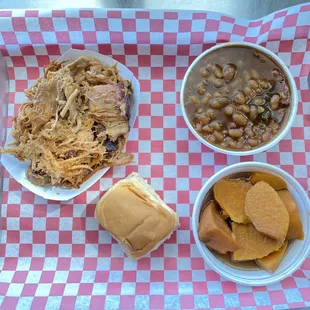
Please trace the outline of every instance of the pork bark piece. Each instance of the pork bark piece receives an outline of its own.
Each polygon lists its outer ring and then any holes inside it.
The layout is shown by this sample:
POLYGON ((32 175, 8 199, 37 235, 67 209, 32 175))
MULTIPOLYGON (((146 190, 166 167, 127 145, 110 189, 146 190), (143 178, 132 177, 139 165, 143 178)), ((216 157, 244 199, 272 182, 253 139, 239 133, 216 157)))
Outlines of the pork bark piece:
POLYGON ((106 130, 106 134, 111 141, 115 141, 119 136, 123 135, 127 135, 129 131, 129 123, 128 125, 129 116, 130 100, 123 83, 119 83, 114 85, 100 85, 92 87, 88 92, 87 95, 90 101, 89 106, 89 113, 94 116, 96 120, 105 126, 106 130))
POLYGON ((235 238, 225 220, 221 216, 218 211, 216 205, 214 201, 211 201, 208 205, 203 212, 200 219, 198 231, 199 239, 203 242, 208 246, 220 253, 224 254, 230 251, 234 251, 238 248, 238 244, 236 243, 235 238))

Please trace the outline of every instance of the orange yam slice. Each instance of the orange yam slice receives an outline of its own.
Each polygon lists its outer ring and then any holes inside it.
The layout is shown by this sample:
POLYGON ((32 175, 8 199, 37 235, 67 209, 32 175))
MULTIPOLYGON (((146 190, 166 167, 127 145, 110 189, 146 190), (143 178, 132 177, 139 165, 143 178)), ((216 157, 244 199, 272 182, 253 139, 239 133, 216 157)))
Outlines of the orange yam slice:
POLYGON ((298 208, 292 196, 287 189, 278 191, 278 194, 280 198, 284 204, 289 214, 289 225, 287 234, 286 238, 289 240, 296 239, 304 240, 304 234, 303 229, 298 210, 298 208))
POLYGON ((287 248, 288 242, 289 241, 285 241, 283 245, 279 250, 268 255, 267 256, 256 260, 257 265, 263 269, 264 269, 270 273, 276 272, 275 271, 281 262, 285 254, 287 248))
POLYGON ((255 227, 251 224, 242 224, 232 223, 232 230, 236 237, 236 240, 240 248, 236 250, 232 253, 232 261, 244 261, 253 260, 264 257, 275 251, 279 250, 283 243, 276 240, 268 237, 257 231, 255 227))
POLYGON ((241 180, 228 180, 222 179, 214 185, 214 196, 216 200, 225 213, 230 217, 232 221, 239 223, 245 223, 249 222, 244 210, 245 206, 245 200, 246 194, 252 186, 250 182, 246 182, 241 180))
POLYGON ((235 237, 229 227, 225 220, 222 218, 217 209, 217 207, 214 201, 211 201, 208 206, 204 210, 200 219, 198 231, 199 239, 207 245, 218 252, 222 254, 226 254, 227 252, 237 250, 238 246, 235 240, 235 237))
POLYGON ((260 172, 256 172, 252 174, 250 180, 252 184, 255 184, 261 181, 264 181, 276 190, 286 189, 287 187, 285 182, 279 177, 271 174, 260 172))
POLYGON ((283 202, 280 198, 278 194, 270 185, 262 181, 257 183, 247 192, 245 202, 245 213, 249 218, 257 230, 263 234, 269 237, 277 240, 283 243, 286 237, 289 225, 289 214, 283 202))

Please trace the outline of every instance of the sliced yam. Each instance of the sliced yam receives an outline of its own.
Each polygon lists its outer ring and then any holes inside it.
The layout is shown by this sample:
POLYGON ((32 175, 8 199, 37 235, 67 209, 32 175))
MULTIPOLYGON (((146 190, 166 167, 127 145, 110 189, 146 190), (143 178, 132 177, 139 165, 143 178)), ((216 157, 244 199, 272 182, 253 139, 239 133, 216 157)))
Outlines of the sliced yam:
POLYGON ((276 272, 275 271, 281 262, 286 252, 288 241, 285 241, 283 245, 279 250, 268 255, 267 256, 256 260, 257 265, 263 269, 264 269, 270 273, 276 272))
POLYGON ((248 191, 246 195, 245 206, 245 213, 249 218, 257 230, 263 234, 269 237, 277 240, 283 243, 286 237, 289 225, 289 214, 284 204, 280 198, 278 194, 270 185, 262 181, 257 183, 248 191))
POLYGON ((235 235, 239 248, 232 253, 232 261, 244 261, 253 260, 264 257, 275 251, 279 250, 283 243, 276 240, 268 237, 257 231, 253 224, 242 224, 232 223, 232 230, 235 235))
POLYGON ((236 243, 235 238, 231 230, 226 222, 219 213, 215 202, 212 200, 204 210, 202 214, 200 219, 198 231, 199 239, 203 242, 209 247, 213 249, 222 254, 226 254, 227 252, 236 250, 238 248, 238 244, 236 243))
POLYGON ((280 198, 284 204, 289 214, 289 225, 287 234, 286 238, 289 240, 296 239, 304 240, 304 234, 302 224, 301 222, 299 213, 298 208, 292 196, 289 192, 289 191, 285 189, 283 190, 278 191, 278 194, 280 198))
POLYGON ((286 183, 279 177, 271 174, 260 172, 256 172, 252 174, 250 180, 253 185, 261 181, 264 181, 276 190, 286 189, 287 187, 286 183))
POLYGON ((239 180, 228 180, 222 179, 214 185, 214 195, 216 200, 222 209, 224 210, 224 214, 226 214, 230 217, 232 221, 239 223, 245 223, 250 222, 244 212, 246 194, 252 186, 250 182, 239 180))

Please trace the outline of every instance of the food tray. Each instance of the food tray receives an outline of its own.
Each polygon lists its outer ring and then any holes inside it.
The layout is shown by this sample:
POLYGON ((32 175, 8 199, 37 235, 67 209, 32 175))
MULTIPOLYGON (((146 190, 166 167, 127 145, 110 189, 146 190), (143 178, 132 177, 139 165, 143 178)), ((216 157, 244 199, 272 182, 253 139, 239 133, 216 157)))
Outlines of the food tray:
POLYGON ((208 266, 198 252, 190 228, 190 219, 193 203, 202 184, 217 171, 235 162, 252 160, 269 163, 280 167, 295 177, 309 194, 310 186, 310 97, 307 81, 310 66, 309 39, 310 19, 310 4, 305 4, 283 10, 254 21, 245 20, 210 12, 123 10, 28 10, 0 11, 0 48, 7 61, 10 81, 9 108, 9 127, 21 103, 25 100, 23 90, 33 83, 51 59, 56 59, 70 48, 87 49, 107 55, 126 65, 140 81, 141 97, 138 116, 126 149, 135 154, 135 162, 129 166, 110 169, 101 180, 79 196, 64 203, 43 199, 26 190, 5 172, 2 212, 2 230, 0 250, 0 309, 123 309, 228 308, 237 307, 278 308, 310 306, 310 257, 306 260, 299 270, 282 282, 266 287, 245 287, 223 279, 208 266), (204 50, 219 42, 246 41, 261 44, 276 53, 289 66, 298 87, 300 100, 298 114, 291 130, 280 143, 264 153, 240 158, 215 153, 197 141, 188 129, 182 117, 179 102, 179 92, 183 77, 190 63, 204 50), (181 226, 167 242, 147 257, 136 262, 128 259, 120 248, 93 218, 95 204, 106 189, 135 170, 149 182, 160 195, 179 215, 181 226))

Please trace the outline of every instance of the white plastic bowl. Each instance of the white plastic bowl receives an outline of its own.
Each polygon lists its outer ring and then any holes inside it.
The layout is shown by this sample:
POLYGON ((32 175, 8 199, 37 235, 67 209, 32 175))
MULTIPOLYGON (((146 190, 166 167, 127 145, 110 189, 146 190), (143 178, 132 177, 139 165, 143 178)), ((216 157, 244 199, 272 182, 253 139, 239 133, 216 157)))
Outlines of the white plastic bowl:
POLYGON ((275 54, 269 50, 259 45, 245 42, 229 42, 214 46, 211 48, 205 51, 196 58, 186 72, 182 83, 180 96, 181 108, 183 116, 188 127, 193 134, 201 143, 214 150, 228 155, 243 156, 257 154, 270 148, 277 144, 286 134, 292 125, 297 114, 298 102, 298 91, 294 79, 289 70, 282 60, 275 54), (227 47, 244 47, 251 48, 267 56, 274 61, 285 74, 288 82, 291 93, 291 105, 287 119, 285 124, 282 124, 280 131, 274 138, 267 143, 253 149, 244 151, 244 150, 238 151, 224 149, 210 143, 206 140, 195 130, 190 121, 185 110, 184 93, 187 80, 193 68, 200 63, 198 62, 207 55, 216 50, 227 47))
POLYGON ((281 169, 268 164, 255 162, 245 162, 232 165, 223 169, 210 178, 201 189, 195 201, 192 218, 192 228, 195 241, 200 252, 207 264, 223 277, 240 284, 254 286, 269 285, 280 281, 294 273, 301 265, 307 257, 310 250, 310 230, 309 211, 310 209, 309 200, 306 193, 300 184, 290 175, 281 169), (288 190, 294 198, 298 207, 305 235, 304 240, 295 240, 291 242, 284 258, 275 272, 271 274, 264 270, 243 270, 227 265, 217 258, 198 238, 198 227, 200 211, 205 197, 215 183, 221 179, 233 174, 243 172, 256 172, 254 171, 265 172, 281 177, 286 182, 288 190))

